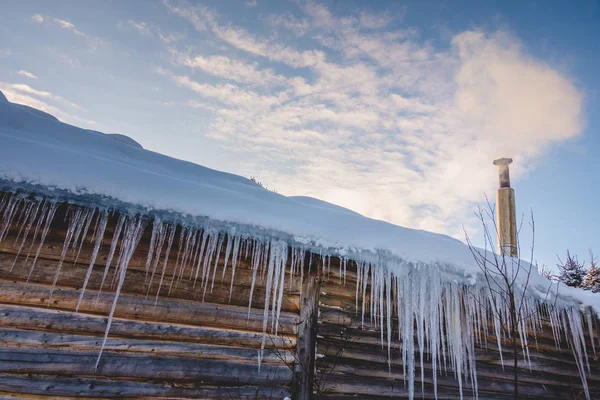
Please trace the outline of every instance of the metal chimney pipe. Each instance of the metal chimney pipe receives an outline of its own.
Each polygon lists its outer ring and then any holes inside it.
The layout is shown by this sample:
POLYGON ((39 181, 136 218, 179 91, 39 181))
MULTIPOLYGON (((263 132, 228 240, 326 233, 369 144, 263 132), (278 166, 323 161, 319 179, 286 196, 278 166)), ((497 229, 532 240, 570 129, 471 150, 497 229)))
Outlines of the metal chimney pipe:
POLYGON ((515 197, 514 191, 510 186, 509 164, 513 162, 512 158, 501 158, 493 161, 493 164, 499 167, 499 188, 497 191, 496 203, 497 231, 498 243, 500 254, 518 258, 515 197))

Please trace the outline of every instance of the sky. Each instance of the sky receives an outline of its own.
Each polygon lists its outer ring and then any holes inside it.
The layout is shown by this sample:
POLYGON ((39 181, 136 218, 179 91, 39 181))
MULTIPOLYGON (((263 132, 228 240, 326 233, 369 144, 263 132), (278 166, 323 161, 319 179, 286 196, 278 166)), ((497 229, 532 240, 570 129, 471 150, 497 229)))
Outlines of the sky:
POLYGON ((484 245, 481 224, 474 211, 494 200, 498 179, 493 159, 512 156, 511 176, 516 195, 518 219, 523 221, 520 239, 523 258, 527 258, 534 235, 534 261, 553 269, 568 250, 587 261, 590 248, 600 254, 600 157, 600 96, 600 0, 562 1, 364 1, 350 0, 312 1, 225 0, 213 1, 147 0, 89 2, 28 0, 3 4, 0 20, 0 89, 9 100, 42 109, 71 124, 104 132, 126 134, 153 151, 255 179, 281 194, 311 196, 350 208, 367 216, 409 227, 443 233, 465 240, 465 230, 475 244, 484 245), (536 235, 528 222, 533 211, 536 235))

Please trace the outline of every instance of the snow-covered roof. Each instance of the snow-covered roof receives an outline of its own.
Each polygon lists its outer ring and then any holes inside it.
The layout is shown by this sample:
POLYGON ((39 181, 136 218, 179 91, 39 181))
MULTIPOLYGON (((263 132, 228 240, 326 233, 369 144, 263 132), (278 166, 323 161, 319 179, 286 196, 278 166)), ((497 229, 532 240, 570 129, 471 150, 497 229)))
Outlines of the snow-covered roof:
MULTIPOLYGON (((307 197, 287 197, 265 189, 248 179, 143 149, 137 142, 123 135, 106 134, 65 124, 48 114, 25 106, 11 103, 0 93, 0 188, 27 187, 46 194, 66 194, 81 199, 91 199, 104 205, 137 208, 149 212, 176 215, 181 221, 206 218, 218 224, 234 226, 239 230, 254 230, 283 238, 292 244, 301 245, 328 254, 394 259, 406 263, 436 267, 449 271, 466 282, 474 282, 479 269, 468 247, 460 241, 444 235, 402 227, 366 217, 347 209, 319 200, 307 197)), ((600 302, 593 295, 568 288, 560 291, 600 311, 600 302)), ((532 284, 546 285, 547 281, 536 273, 532 284)))

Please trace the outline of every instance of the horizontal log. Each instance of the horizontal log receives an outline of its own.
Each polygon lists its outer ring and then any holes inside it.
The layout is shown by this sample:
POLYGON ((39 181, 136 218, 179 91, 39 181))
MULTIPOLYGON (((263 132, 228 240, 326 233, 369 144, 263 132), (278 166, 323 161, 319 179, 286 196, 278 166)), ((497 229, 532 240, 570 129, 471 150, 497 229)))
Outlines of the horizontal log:
MULTIPOLYGON (((257 331, 262 332, 263 320, 263 311, 239 306, 201 303, 194 301, 159 298, 157 302, 139 295, 121 295, 117 304, 115 316, 119 318, 161 322, 170 322, 194 325, 257 331)), ((54 309, 74 311, 80 291, 70 288, 57 287, 49 304, 48 299, 49 291, 47 286, 35 284, 24 284, 0 280, 0 303, 44 307, 48 306, 54 309)), ((86 291, 80 310, 85 313, 108 315, 114 299, 114 294, 103 292, 97 297, 94 291, 86 291)), ((298 322, 298 315, 290 313, 282 312, 279 319, 279 331, 283 334, 295 334, 298 322)))
MULTIPOLYGON (((160 289, 161 297, 177 298, 215 303, 248 306, 250 295, 250 286, 243 283, 243 273, 235 281, 241 283, 233 286, 234 291, 230 292, 230 285, 225 280, 222 284, 219 276, 215 281, 214 288, 210 281, 205 292, 200 282, 195 283, 187 278, 174 282, 171 289, 171 278, 164 279, 160 289)), ((147 277, 145 271, 137 269, 128 269, 122 289, 122 294, 140 294, 154 298, 158 291, 160 280, 158 275, 152 282, 152 286, 146 283, 147 277)), ((0 278, 25 283, 28 278, 31 260, 25 264, 25 257, 19 257, 13 268, 14 256, 0 253, 0 278)), ((80 263, 63 265, 57 282, 58 286, 81 289, 89 266, 80 263)), ((51 286, 55 276, 58 261, 39 259, 28 282, 51 286)), ((298 312, 299 308, 299 293, 291 294, 287 290, 282 299, 281 311, 298 312)), ((264 282, 259 281, 253 291, 253 299, 252 304, 254 308, 263 309, 265 300, 266 288, 264 282)), ((104 270, 104 266, 99 265, 94 268, 88 282, 87 290, 100 290, 104 270)), ((103 291, 111 291, 110 287, 114 276, 114 267, 107 275, 103 291)))
POLYGON ((206 384, 261 385, 272 385, 279 386, 288 385, 292 378, 292 369, 286 365, 262 365, 259 370, 257 363, 239 363, 221 360, 173 357, 117 353, 108 351, 103 353, 96 371, 95 364, 99 352, 78 352, 41 349, 26 349, 0 348, 0 373, 40 374, 79 377, 88 377, 101 376, 112 378, 129 379, 133 378, 154 381, 172 380, 192 383, 201 381, 206 384))
MULTIPOLYGON (((186 343, 198 343, 237 346, 254 349, 260 349, 263 336, 261 332, 205 327, 171 323, 149 322, 130 320, 115 318, 112 323, 109 337, 120 338, 132 338, 152 340, 168 340, 186 343)), ((4 328, 12 328, 43 332, 90 335, 103 336, 106 326, 106 318, 102 316, 49 309, 14 305, 0 304, 0 326, 4 328)), ((296 339, 295 335, 268 335, 265 344, 266 348, 275 347, 285 349, 294 349, 296 339)))
MULTIPOLYGON (((374 363, 368 363, 358 360, 350 360, 333 357, 326 357, 319 360, 318 371, 323 374, 347 376, 354 376, 360 380, 380 379, 395 380, 403 380, 404 376, 402 366, 393 365, 390 371, 387 365, 378 365, 374 363)), ((527 389, 530 394, 537 391, 539 396, 543 394, 540 390, 547 390, 551 393, 562 393, 571 389, 584 390, 579 377, 563 376, 551 373, 531 372, 522 367, 519 371, 519 385, 527 389)), ((512 390, 513 375, 512 368, 507 367, 503 370, 500 366, 495 367, 477 362, 477 379, 479 389, 489 391, 494 387, 501 391, 512 390)), ((439 387, 453 388, 458 389, 460 383, 454 376, 452 370, 448 367, 447 373, 438 370, 435 376, 439 387)), ((420 386, 422 382, 433 384, 434 376, 431 363, 424 362, 424 374, 421 378, 421 371, 417 357, 415 372, 415 385, 420 386)), ((600 390, 600 385, 596 382, 588 381, 589 389, 593 392, 600 390)))
MULTIPOLYGON (((365 334, 380 338, 381 332, 380 328, 371 322, 371 318, 369 314, 365 314, 363 326, 361 312, 357 312, 339 308, 340 307, 325 307, 321 310, 319 323, 322 325, 330 325, 334 326, 333 330, 339 332, 340 328, 356 332, 372 332, 365 334)), ((528 341, 530 349, 534 349, 547 350, 553 352, 566 352, 566 354, 572 354, 566 341, 563 335, 560 345, 562 349, 556 350, 555 343, 549 324, 544 330, 538 331, 535 336, 530 332, 528 332, 528 341)), ((588 329, 584 329, 584 334, 586 342, 586 349, 591 361, 593 355, 592 342, 586 333, 588 329)), ((491 325, 488 331, 491 334, 487 338, 490 348, 496 347, 496 337, 491 335, 494 331, 491 325)), ((394 317, 391 324, 393 332, 391 336, 397 338, 397 319, 394 317)), ((520 347, 520 340, 517 341, 520 347)))
MULTIPOLYGON (((334 398, 351 395, 358 396, 358 398, 409 398, 408 384, 404 383, 403 379, 358 379, 354 376, 340 376, 319 377, 323 383, 320 392, 324 399, 327 394, 335 394, 334 398)), ((503 400, 514 399, 512 384, 505 382, 497 382, 492 380, 479 385, 478 399, 503 400)), ((520 385, 520 398, 537 399, 568 399, 571 392, 569 388, 562 392, 557 393, 545 388, 541 385, 520 385)), ((438 385, 437 390, 437 399, 460 399, 459 388, 438 385)), ((426 383, 423 390, 420 384, 415 383, 415 398, 435 399, 433 384, 426 383)), ((474 399, 473 391, 466 382, 463 386, 463 399, 474 399)))
MULTIPOLYGON (((368 347, 350 341, 346 342, 323 339, 318 342, 318 353, 323 356, 319 359, 319 364, 336 362, 339 364, 360 365, 368 361, 369 369, 374 377, 389 373, 387 348, 368 347)), ((580 375, 574 362, 566 362, 562 360, 552 360, 536 358, 534 353, 531 357, 531 365, 520 358, 518 364, 522 375, 531 381, 535 381, 550 384, 554 381, 570 384, 574 379, 576 385, 581 385, 580 375)), ((498 353, 494 351, 486 352, 476 348, 475 355, 477 362, 477 370, 478 376, 499 377, 500 379, 511 376, 507 371, 513 363, 510 354, 505 354, 504 363, 505 367, 503 369, 498 353)), ((392 370, 402 370, 402 355, 400 349, 393 349, 390 363, 392 370)), ((600 391, 600 369, 594 369, 588 379, 588 384, 592 387, 597 387, 600 391)), ((424 367, 427 376, 431 376, 433 369, 430 359, 431 355, 424 351, 424 367)), ((418 365, 420 354, 415 351, 415 359, 418 365)))
MULTIPOLYGON (((324 338, 324 342, 330 343, 337 342, 333 347, 339 347, 343 345, 343 342, 350 342, 354 346, 359 346, 360 351, 371 354, 381 352, 382 347, 386 350, 380 354, 387 361, 387 337, 384 336, 382 344, 381 332, 373 330, 362 330, 324 323, 319 326, 319 334, 324 338)), ((556 349, 553 341, 540 339, 538 345, 534 343, 529 345, 530 357, 533 361, 537 359, 553 361, 563 366, 568 366, 577 374, 577 368, 573 353, 570 349, 566 348, 556 349)), ((483 361, 490 360, 496 363, 500 363, 500 356, 495 338, 489 337, 487 348, 475 345, 475 351, 478 359, 483 361)), ((393 352, 401 351, 402 344, 398 339, 397 334, 393 334, 390 346, 393 352)), ((503 343, 502 353, 505 360, 512 358, 512 348, 510 343, 503 343)), ((590 359, 590 364, 592 368, 593 372, 597 370, 600 377, 600 366, 597 361, 590 359)), ((430 357, 429 351, 425 351, 425 356, 430 357)), ((520 354, 522 354, 520 347, 519 349, 520 354)), ((417 337, 415 333, 415 341, 417 337)))
POLYGON ((0 398, 36 399, 60 396, 61 399, 70 398, 117 398, 121 399, 132 398, 147 398, 151 397, 209 399, 221 398, 236 399, 280 399, 291 396, 289 388, 274 385, 256 386, 248 386, 244 385, 236 386, 213 386, 203 383, 149 382, 113 379, 91 378, 72 378, 68 377, 36 375, 27 377, 22 375, 0 374, 0 398))
MULTIPOLYGON (((104 350, 116 353, 141 354, 186 358, 197 358, 223 360, 233 362, 257 363, 258 351, 255 349, 240 347, 190 343, 183 343, 165 340, 161 341, 136 339, 108 338, 104 350)), ((92 351, 99 351, 103 340, 103 336, 91 336, 18 330, 14 329, 0 329, 0 342, 5 349, 46 349, 50 351, 61 350, 72 352, 92 351)), ((270 364, 276 365, 285 364, 291 365, 294 361, 294 356, 291 351, 282 349, 264 349, 261 363, 265 365, 270 364)))

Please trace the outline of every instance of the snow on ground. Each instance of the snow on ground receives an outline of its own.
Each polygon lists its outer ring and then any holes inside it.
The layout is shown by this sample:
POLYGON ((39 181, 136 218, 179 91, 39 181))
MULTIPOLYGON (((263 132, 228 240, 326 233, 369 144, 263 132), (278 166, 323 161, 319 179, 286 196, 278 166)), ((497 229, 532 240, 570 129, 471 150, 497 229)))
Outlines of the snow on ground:
MULTIPOLYGON (((95 201, 133 205, 151 212, 172 212, 184 218, 204 217, 217 222, 236 225, 249 230, 254 229, 280 236, 292 244, 302 244, 327 254, 382 258, 391 258, 416 265, 436 266, 446 271, 450 271, 465 282, 473 282, 479 270, 468 247, 461 242, 447 236, 398 226, 382 221, 367 218, 350 210, 309 197, 288 197, 266 190, 248 179, 235 175, 218 171, 147 150, 129 137, 118 134, 109 135, 68 125, 45 113, 26 106, 11 103, 0 93, 0 186, 7 188, 26 185, 48 193, 68 192, 74 196, 95 196, 95 201)), ((594 295, 563 287, 560 292, 600 311, 600 301, 594 295)), ((547 281, 535 272, 532 285, 547 289, 547 281)))

